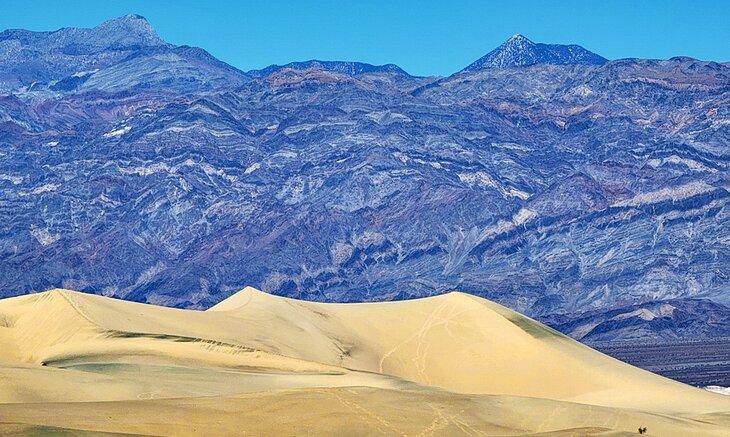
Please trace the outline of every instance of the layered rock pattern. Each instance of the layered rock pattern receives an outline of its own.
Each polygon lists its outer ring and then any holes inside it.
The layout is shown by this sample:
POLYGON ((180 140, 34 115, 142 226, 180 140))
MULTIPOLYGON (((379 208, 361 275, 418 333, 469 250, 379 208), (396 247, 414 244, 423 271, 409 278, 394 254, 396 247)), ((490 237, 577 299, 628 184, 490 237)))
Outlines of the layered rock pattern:
MULTIPOLYGON (((270 74, 247 74, 221 63, 200 49, 164 44, 142 18, 131 15, 90 30, 64 29, 69 38, 23 31, 5 31, 0 38, 0 158, 0 289, 5 297, 59 286, 150 303, 204 309, 248 284, 276 294, 322 301, 358 301, 400 299, 436 294, 455 289, 484 296, 536 317, 552 317, 567 330, 587 311, 609 311, 657 300, 671 300, 677 309, 699 298, 730 305, 730 238, 729 213, 730 69, 727 65, 684 58, 562 65, 539 64, 517 68, 484 68, 443 78, 415 78, 393 68, 338 71, 331 65, 273 68, 270 74)), ((710 328, 690 331, 695 335, 714 335, 710 328)))

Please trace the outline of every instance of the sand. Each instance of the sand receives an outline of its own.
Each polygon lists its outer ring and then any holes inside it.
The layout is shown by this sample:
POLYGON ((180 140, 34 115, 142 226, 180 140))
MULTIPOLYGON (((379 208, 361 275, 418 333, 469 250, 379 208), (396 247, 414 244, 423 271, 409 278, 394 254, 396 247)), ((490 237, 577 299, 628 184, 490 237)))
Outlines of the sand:
POLYGON ((59 290, 0 300, 0 435, 90 435, 94 433, 162 435, 637 435, 638 426, 646 426, 650 435, 730 435, 730 398, 681 384, 614 360, 522 315, 487 300, 457 292, 413 301, 354 304, 324 304, 285 299, 247 288, 207 311, 182 310, 128 302, 65 290, 59 290))

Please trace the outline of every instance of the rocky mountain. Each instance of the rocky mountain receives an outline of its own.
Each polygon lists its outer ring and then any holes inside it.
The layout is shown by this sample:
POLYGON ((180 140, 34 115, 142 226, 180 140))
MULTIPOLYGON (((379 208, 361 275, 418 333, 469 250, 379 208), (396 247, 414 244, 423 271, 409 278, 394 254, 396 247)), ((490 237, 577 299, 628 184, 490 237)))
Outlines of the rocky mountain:
POLYGON ((247 72, 248 75, 259 78, 265 77, 283 69, 300 70, 317 69, 354 76, 370 73, 394 73, 400 75, 411 76, 395 64, 375 65, 360 62, 340 61, 327 61, 311 60, 301 62, 292 62, 282 66, 278 65, 272 65, 260 70, 252 70, 247 72))
MULTIPOLYGON (((170 306, 205 308, 249 284, 275 294, 322 301, 369 301, 428 296, 456 289, 486 297, 572 332, 580 324, 606 321, 655 301, 669 301, 693 328, 667 331, 648 324, 646 337, 720 335, 696 308, 696 298, 721 306, 730 305, 730 180, 730 69, 727 65, 686 58, 557 63, 546 60, 519 68, 483 68, 442 78, 413 78, 394 68, 337 67, 338 63, 274 69, 269 73, 242 73, 198 49, 162 43, 144 19, 131 15, 93 29, 64 29, 56 32, 76 37, 54 38, 52 33, 9 31, 2 33, 0 67, 0 287, 3 297, 59 287, 170 306)), ((626 335, 624 325, 606 323, 600 332, 601 339, 626 335)), ((530 59, 531 50, 515 58, 530 59)))
POLYGON ((571 65, 599 65, 608 62, 608 60, 577 45, 568 45, 535 43, 520 34, 516 34, 500 46, 466 67, 463 71, 475 71, 492 68, 502 68, 519 67, 538 64, 571 65))
POLYGON ((574 338, 590 344, 600 344, 604 342, 631 342, 651 340, 662 341, 678 339, 702 339, 730 337, 730 308, 704 299, 675 299, 662 301, 651 301, 610 310, 593 310, 583 314, 566 316, 554 315, 543 318, 552 324, 551 325, 574 338))
POLYGON ((147 20, 137 15, 129 15, 118 19, 108 21, 92 29, 65 28, 52 32, 34 32, 23 30, 6 30, 0 33, 0 92, 7 94, 34 94, 41 98, 59 98, 62 93, 72 91, 82 92, 92 90, 121 90, 137 87, 178 90, 189 92, 223 86, 231 86, 245 82, 247 78, 242 72, 214 58, 202 49, 183 46, 175 47, 161 40, 147 20))

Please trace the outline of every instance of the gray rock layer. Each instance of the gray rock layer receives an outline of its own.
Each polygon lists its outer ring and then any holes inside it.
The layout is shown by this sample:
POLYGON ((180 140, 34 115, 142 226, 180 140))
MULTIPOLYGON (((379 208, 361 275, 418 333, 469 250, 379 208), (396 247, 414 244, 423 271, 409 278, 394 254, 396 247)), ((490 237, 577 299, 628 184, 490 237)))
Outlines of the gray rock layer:
MULTIPOLYGON (((205 308, 249 284, 280 295, 326 301, 365 301, 426 296, 456 289, 484 296, 538 318, 563 317, 553 323, 572 333, 569 320, 658 300, 707 299, 719 305, 730 304, 730 230, 729 213, 730 67, 686 58, 563 65, 538 64, 519 68, 487 68, 443 78, 413 78, 394 68, 356 72, 324 68, 276 68, 261 77, 245 74, 213 58, 203 50, 164 44, 140 17, 130 16, 90 29, 64 29, 51 34, 9 30, 0 34, 0 281, 2 297, 61 287, 164 305, 205 308)), ((670 335, 715 335, 711 326, 673 331, 670 335)), ((692 317, 702 325, 702 312, 684 311, 692 317)), ((612 333, 594 332, 608 340, 612 333)))

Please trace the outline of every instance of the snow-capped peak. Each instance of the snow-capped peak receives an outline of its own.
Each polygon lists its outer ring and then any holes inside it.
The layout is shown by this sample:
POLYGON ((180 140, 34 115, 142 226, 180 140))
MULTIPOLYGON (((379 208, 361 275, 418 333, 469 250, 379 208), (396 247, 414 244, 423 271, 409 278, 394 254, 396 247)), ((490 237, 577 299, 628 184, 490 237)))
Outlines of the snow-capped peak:
POLYGON ((507 68, 540 64, 605 64, 606 59, 577 45, 568 45, 535 43, 521 34, 515 34, 501 45, 480 59, 466 67, 463 71, 473 71, 490 68, 507 68))

